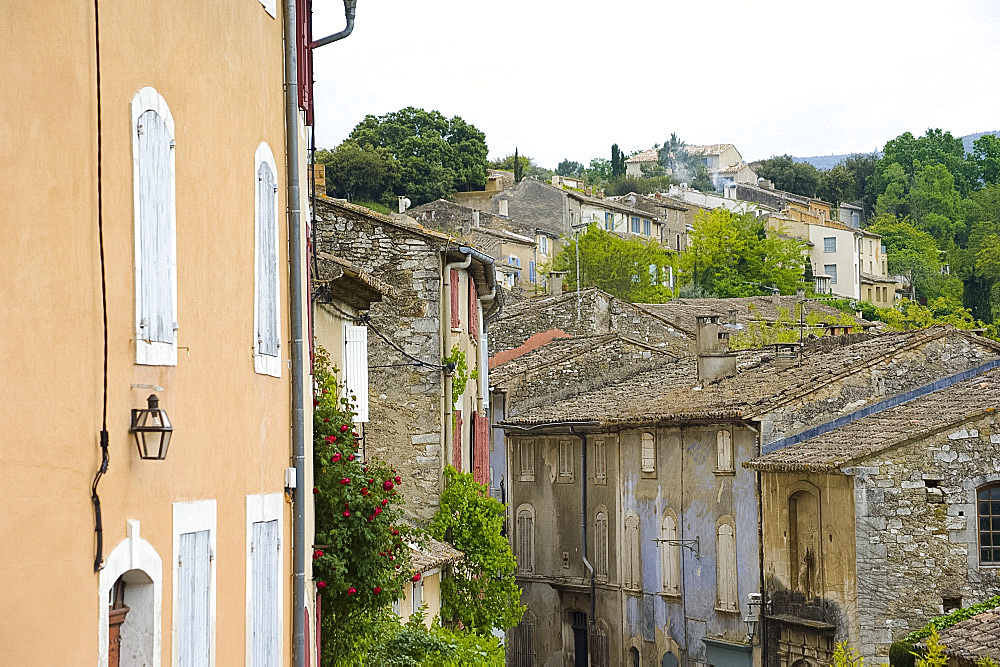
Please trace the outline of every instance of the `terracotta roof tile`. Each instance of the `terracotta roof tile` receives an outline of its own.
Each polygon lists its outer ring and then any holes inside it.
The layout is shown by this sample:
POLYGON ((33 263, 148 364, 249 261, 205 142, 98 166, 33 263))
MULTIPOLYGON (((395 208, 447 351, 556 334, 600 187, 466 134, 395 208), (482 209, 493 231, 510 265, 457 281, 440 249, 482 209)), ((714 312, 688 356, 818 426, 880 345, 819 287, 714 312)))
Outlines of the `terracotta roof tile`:
POLYGON ((940 641, 947 647, 944 651, 946 655, 972 661, 987 657, 1000 661, 1000 611, 992 610, 983 612, 943 630, 939 631, 940 641))
POLYGON ((410 545, 411 569, 415 572, 424 572, 459 560, 464 557, 463 553, 447 543, 436 540, 428 537, 425 546, 410 545))

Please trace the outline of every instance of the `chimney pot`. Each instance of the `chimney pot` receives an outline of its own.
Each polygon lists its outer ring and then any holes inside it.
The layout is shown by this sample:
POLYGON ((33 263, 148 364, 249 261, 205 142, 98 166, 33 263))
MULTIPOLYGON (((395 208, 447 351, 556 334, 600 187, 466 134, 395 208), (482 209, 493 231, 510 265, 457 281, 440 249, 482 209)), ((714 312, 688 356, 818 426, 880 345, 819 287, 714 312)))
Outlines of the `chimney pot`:
POLYGON ((725 331, 720 331, 719 325, 720 315, 697 315, 696 343, 697 351, 697 368, 698 380, 703 383, 730 376, 735 375, 737 359, 735 355, 729 352, 729 333, 725 331))
POLYGON ((475 227, 480 227, 480 209, 473 209, 472 214, 473 223, 475 227))

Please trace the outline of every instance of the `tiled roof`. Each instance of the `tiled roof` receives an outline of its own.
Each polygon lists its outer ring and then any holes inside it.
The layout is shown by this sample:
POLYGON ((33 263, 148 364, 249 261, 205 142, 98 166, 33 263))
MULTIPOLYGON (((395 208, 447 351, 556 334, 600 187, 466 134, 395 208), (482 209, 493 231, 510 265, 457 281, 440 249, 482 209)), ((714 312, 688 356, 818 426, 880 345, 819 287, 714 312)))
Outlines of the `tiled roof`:
POLYGON ((1000 610, 991 610, 976 615, 938 632, 942 644, 946 647, 944 653, 949 656, 972 661, 987 657, 1000 661, 1000 610))
POLYGON ((667 208, 683 211, 687 211, 688 207, 666 196, 656 197, 645 196, 634 192, 631 192, 625 195, 609 197, 612 201, 622 201, 629 202, 631 197, 635 197, 637 205, 642 204, 648 206, 667 208))
POLYGON ((878 276, 861 271, 860 276, 862 283, 868 283, 872 284, 885 282, 890 283, 896 282, 894 278, 886 276, 878 276))
POLYGON ((959 383, 845 425, 813 438, 762 456, 745 464, 750 468, 769 471, 804 471, 817 472, 835 470, 846 464, 872 455, 911 439, 928 435, 950 426, 957 425, 1000 406, 1000 369, 995 369, 959 383))
MULTIPOLYGON (((724 325, 731 310, 735 312, 735 323, 744 327, 752 322, 773 322, 782 317, 796 323, 798 297, 793 295, 778 296, 778 304, 774 303, 773 297, 765 296, 717 299, 713 298, 687 299, 681 298, 662 304, 636 304, 641 308, 674 324, 681 329, 693 332, 696 327, 695 317, 702 315, 722 315, 724 325)), ((845 316, 844 312, 815 300, 806 300, 804 315, 818 314, 825 320, 836 322, 845 316)), ((854 318, 858 325, 866 328, 874 325, 870 322, 859 318, 854 318)))
POLYGON ((459 560, 464 557, 463 553, 446 543, 427 537, 427 542, 423 547, 416 545, 410 545, 411 565, 412 571, 422 573, 459 560))
POLYGON ((720 154, 734 146, 730 143, 725 144, 721 143, 719 144, 688 146, 686 148, 687 153, 691 155, 711 155, 720 154))
POLYGON ((582 193, 571 190, 565 190, 566 195, 581 202, 595 206, 646 217, 652 217, 651 213, 623 203, 619 200, 615 200, 607 198, 599 198, 586 195, 582 193))
POLYGON ((862 341, 805 354, 800 364, 782 369, 772 363, 773 357, 758 350, 738 352, 738 374, 701 386, 697 382, 695 358, 691 357, 638 375, 624 382, 531 410, 522 415, 509 418, 505 423, 522 426, 577 420, 619 425, 697 419, 749 419, 806 396, 818 387, 865 370, 870 365, 903 351, 945 336, 971 336, 948 326, 941 325, 919 331, 897 332, 872 337, 862 341))
POLYGON ((634 163, 657 162, 659 159, 659 149, 653 148, 641 152, 627 159, 625 163, 634 163))

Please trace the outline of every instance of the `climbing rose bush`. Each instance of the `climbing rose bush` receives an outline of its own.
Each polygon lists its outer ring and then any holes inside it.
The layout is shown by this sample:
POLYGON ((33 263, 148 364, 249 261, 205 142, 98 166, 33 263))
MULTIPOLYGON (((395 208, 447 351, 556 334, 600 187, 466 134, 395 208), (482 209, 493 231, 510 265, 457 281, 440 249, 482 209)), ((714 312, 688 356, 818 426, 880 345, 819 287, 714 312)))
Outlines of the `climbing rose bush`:
POLYGON ((412 574, 407 542, 413 538, 412 529, 401 522, 401 496, 396 488, 403 479, 387 463, 377 460, 362 460, 357 432, 352 421, 354 414, 350 397, 345 396, 326 351, 317 347, 314 364, 314 463, 315 545, 312 552, 314 582, 321 599, 323 664, 358 664, 366 642, 391 610, 392 602, 400 597, 412 574))

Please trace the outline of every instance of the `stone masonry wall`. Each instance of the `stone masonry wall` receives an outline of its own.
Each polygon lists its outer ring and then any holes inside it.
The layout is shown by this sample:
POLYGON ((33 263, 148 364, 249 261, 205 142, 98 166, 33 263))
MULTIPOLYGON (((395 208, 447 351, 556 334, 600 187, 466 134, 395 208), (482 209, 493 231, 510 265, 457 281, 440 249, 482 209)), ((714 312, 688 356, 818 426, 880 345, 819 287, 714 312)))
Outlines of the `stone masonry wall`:
POLYGON ((425 362, 439 364, 442 356, 440 335, 441 293, 441 252, 431 237, 392 224, 382 216, 368 215, 319 200, 317 204, 317 249, 319 253, 330 253, 347 260, 390 284, 396 290, 394 295, 372 305, 369 335, 369 421, 365 428, 366 455, 380 457, 391 463, 404 478, 401 491, 407 501, 405 511, 420 520, 430 519, 437 507, 443 470, 442 427, 443 375, 437 368, 413 365, 412 361, 388 344, 371 329, 379 331, 409 355, 425 362))
POLYGON ((960 597, 962 606, 973 604, 1000 592, 1000 568, 979 566, 976 488, 1000 480, 1000 423, 994 411, 972 421, 888 451, 867 460, 853 470, 858 517, 856 533, 859 610, 862 642, 858 649, 866 656, 876 656, 879 662, 886 663, 890 644, 942 613, 943 597, 960 597))

